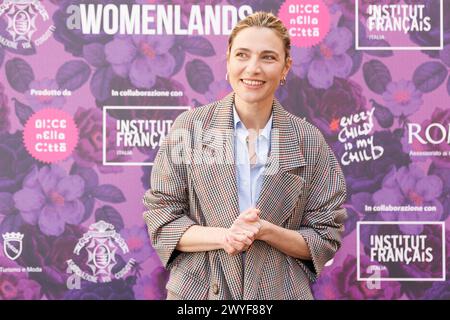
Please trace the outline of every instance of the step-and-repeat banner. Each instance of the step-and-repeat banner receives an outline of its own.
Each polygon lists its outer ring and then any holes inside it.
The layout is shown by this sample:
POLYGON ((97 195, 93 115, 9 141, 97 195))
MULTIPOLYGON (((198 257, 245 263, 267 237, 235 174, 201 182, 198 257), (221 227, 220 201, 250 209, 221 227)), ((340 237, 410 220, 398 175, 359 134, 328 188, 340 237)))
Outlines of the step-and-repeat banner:
POLYGON ((319 127, 344 170, 349 196, 345 204, 348 213, 342 247, 327 265, 313 288, 315 299, 449 299, 450 285, 448 280, 450 232, 446 231, 450 208, 450 0, 257 0, 167 1, 145 0, 1 0, 0 13, 0 299, 165 299, 168 275, 151 245, 143 219, 142 195, 149 188, 152 166, 158 149, 176 117, 183 112, 222 98, 232 90, 225 78, 227 39, 237 21, 256 11, 271 11, 283 20, 291 35, 293 66, 285 84, 275 95, 288 111, 319 127))

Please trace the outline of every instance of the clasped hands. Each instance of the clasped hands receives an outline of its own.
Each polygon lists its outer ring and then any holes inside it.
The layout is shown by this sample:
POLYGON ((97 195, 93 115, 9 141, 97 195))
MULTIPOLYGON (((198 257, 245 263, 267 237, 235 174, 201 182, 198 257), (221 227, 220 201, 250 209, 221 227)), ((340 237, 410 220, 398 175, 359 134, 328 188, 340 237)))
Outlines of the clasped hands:
POLYGON ((225 229, 222 242, 223 249, 230 255, 234 255, 247 250, 251 246, 253 242, 259 238, 263 224, 263 220, 259 218, 260 210, 255 208, 249 208, 241 213, 235 220, 230 228, 225 229))

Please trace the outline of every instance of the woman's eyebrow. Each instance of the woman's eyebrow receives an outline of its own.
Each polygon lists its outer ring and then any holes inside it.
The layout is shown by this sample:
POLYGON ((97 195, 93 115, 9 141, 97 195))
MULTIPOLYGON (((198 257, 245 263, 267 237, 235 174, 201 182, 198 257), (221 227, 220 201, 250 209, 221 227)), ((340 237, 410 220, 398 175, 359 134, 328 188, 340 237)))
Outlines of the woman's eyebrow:
MULTIPOLYGON (((266 53, 274 54, 278 56, 279 55, 276 51, 270 50, 264 50, 259 54, 268 54, 266 53)), ((233 51, 237 52, 235 51, 240 51, 251 52, 251 50, 247 48, 237 48, 233 51)))

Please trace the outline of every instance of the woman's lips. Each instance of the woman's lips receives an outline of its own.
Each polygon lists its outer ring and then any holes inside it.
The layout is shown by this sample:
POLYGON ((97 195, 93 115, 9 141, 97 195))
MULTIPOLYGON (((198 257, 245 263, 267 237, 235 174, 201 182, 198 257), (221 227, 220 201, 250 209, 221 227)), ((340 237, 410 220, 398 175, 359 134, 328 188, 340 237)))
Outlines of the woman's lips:
POLYGON ((241 83, 246 87, 252 89, 254 89, 262 87, 265 83, 265 81, 258 80, 242 79, 241 78, 241 83))

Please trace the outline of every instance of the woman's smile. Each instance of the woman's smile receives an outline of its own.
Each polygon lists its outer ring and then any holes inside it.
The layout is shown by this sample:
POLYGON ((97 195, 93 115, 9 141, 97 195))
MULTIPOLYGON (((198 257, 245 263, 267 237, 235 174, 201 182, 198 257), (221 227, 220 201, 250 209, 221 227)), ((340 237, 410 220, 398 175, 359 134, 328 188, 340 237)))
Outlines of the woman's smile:
POLYGON ((240 82, 245 87, 249 89, 258 89, 262 87, 266 82, 266 81, 251 79, 241 79, 240 82))

